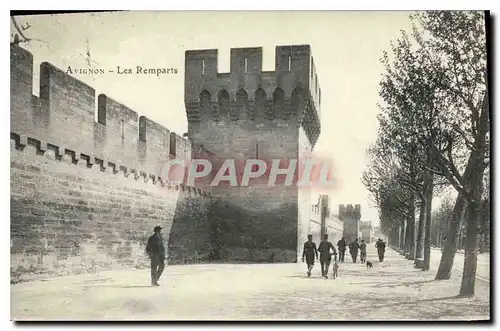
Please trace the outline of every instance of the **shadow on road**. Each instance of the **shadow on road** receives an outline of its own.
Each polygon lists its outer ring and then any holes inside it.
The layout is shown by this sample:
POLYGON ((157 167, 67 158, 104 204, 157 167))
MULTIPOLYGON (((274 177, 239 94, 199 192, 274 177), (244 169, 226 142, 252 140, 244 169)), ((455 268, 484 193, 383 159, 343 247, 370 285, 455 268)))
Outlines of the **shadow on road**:
MULTIPOLYGON (((417 285, 420 286, 427 283, 431 283, 437 281, 433 279, 429 280, 419 281, 412 282, 408 282, 390 283, 380 283, 373 285, 376 287, 382 287, 393 288, 401 286, 409 287, 413 285, 417 285)), ((359 283, 357 284, 361 284, 363 283, 359 283)))
MULTIPOLYGON (((414 305, 419 306, 420 304, 428 302, 431 303, 438 301, 453 300, 457 300, 462 298, 458 296, 446 296, 448 297, 443 297, 423 299, 419 300, 409 301, 402 301, 390 303, 387 303, 379 305, 372 305, 364 307, 357 309, 368 309, 385 308, 389 307, 394 306, 398 307, 404 305, 414 305)), ((462 304, 466 306, 468 309, 473 308, 484 308, 484 305, 471 305, 470 302, 453 302, 458 305, 462 304)))
POLYGON ((309 277, 300 275, 295 275, 291 276, 285 276, 285 277, 290 278, 294 278, 311 279, 321 279, 321 277, 317 276, 313 276, 309 277))
POLYGON ((88 286, 88 285, 85 287, 90 288, 125 288, 151 288, 154 286, 148 285, 100 285, 88 286))

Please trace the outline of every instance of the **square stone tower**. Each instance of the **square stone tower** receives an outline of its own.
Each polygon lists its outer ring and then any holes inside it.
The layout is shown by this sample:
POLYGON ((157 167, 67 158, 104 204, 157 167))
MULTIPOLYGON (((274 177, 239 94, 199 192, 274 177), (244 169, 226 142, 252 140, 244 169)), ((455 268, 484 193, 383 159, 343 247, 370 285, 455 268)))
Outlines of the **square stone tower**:
MULTIPOLYGON (((216 49, 204 50, 190 50, 185 52, 185 104, 188 123, 188 138, 196 145, 200 145, 210 153, 210 159, 221 163, 226 159, 234 159, 242 164, 249 159, 258 159, 270 164, 272 160, 280 159, 281 168, 286 168, 290 159, 303 160, 313 149, 320 134, 320 114, 321 93, 309 45, 276 46, 275 71, 262 72, 262 48, 231 48, 229 73, 218 73, 218 54, 216 49)), ((268 249, 278 249, 282 251, 285 260, 295 259, 297 251, 297 239, 306 237, 311 209, 309 188, 299 188, 295 185, 285 186, 280 178, 275 186, 268 186, 269 168, 259 180, 251 180, 248 186, 229 186, 228 182, 223 182, 212 188, 212 195, 238 208, 250 219, 236 236, 234 245, 248 246, 241 242, 251 240, 257 248, 263 245, 268 249)))
POLYGON ((344 227, 344 231, 343 235, 348 243, 350 243, 359 237, 360 223, 361 213, 360 204, 353 205, 339 205, 339 219, 342 220, 344 227))

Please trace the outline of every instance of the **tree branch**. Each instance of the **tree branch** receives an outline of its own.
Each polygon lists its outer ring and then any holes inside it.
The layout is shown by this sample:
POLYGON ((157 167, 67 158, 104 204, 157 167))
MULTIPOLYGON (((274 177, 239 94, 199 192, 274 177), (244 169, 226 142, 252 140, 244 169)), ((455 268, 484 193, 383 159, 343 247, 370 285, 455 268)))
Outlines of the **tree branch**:
POLYGON ((466 145, 469 150, 473 150, 474 148, 474 142, 472 141, 468 138, 466 133, 456 124, 454 126, 453 124, 453 129, 462 136, 466 145))
POLYGON ((11 16, 11 20, 16 30, 19 34, 24 40, 25 41, 29 41, 30 39, 23 34, 22 30, 17 23, 17 22, 13 16, 11 16))

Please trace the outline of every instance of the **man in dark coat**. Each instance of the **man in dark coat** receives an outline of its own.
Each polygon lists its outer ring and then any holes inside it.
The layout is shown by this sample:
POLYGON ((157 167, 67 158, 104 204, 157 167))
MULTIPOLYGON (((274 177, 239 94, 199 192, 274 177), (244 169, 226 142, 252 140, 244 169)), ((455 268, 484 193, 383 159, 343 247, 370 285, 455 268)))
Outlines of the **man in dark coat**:
POLYGON ((326 233, 323 240, 320 244, 318 250, 320 253, 320 260, 322 272, 322 277, 327 278, 328 271, 331 261, 331 255, 337 255, 336 249, 330 241, 328 241, 328 236, 326 233), (330 248, 333 252, 334 253, 330 253, 330 248))
POLYGON ((349 250, 354 264, 355 263, 356 263, 357 258, 358 254, 359 246, 358 239, 355 239, 349 246, 349 250))
POLYGON ((376 243, 375 246, 377 249, 378 254, 380 263, 381 262, 383 262, 385 253, 386 244, 383 240, 379 238, 376 243))
POLYGON ((360 249, 360 259, 361 263, 365 263, 366 261, 366 257, 367 253, 366 248, 366 244, 364 240, 361 240, 361 243, 359 247, 360 249))
POLYGON ((151 260, 151 282, 152 286, 159 286, 158 280, 159 280, 165 267, 166 254, 163 239, 161 232, 162 228, 161 226, 156 226, 154 229, 154 234, 148 238, 148 242, 146 247, 146 251, 151 260))
POLYGON ((307 276, 309 277, 311 276, 311 272, 314 265, 315 258, 318 259, 318 251, 316 245, 312 240, 312 235, 308 235, 308 240, 304 243, 303 250, 302 261, 306 260, 308 272, 307 270, 307 276))
POLYGON ((339 253, 339 260, 340 262, 344 262, 346 248, 347 244, 344 237, 342 237, 342 239, 338 241, 337 245, 339 253))

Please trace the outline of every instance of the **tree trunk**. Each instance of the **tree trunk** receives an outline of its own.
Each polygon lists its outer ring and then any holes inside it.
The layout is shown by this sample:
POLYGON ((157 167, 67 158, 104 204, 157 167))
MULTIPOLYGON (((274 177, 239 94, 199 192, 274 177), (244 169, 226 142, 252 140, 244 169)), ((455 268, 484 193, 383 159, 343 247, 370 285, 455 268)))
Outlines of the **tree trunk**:
POLYGON ((469 297, 474 295, 475 289, 475 284, 477 265, 477 241, 478 229, 477 225, 478 215, 478 205, 477 200, 468 202, 466 217, 466 233, 465 250, 463 272, 462 281, 459 296, 464 296, 469 297))
POLYGON ((454 259, 456 251, 457 237, 458 232, 463 209, 465 202, 465 198, 462 193, 459 193, 457 198, 455 204, 451 218, 448 223, 449 225, 443 250, 438 271, 435 278, 436 280, 440 280, 449 279, 451 275, 451 270, 454 263, 454 259))
POLYGON ((403 246, 403 241, 401 239, 401 225, 398 225, 398 248, 401 250, 403 246))
POLYGON ((398 232, 398 228, 394 227, 393 226, 392 233, 392 237, 393 247, 398 248, 399 248, 399 241, 398 232))
POLYGON ((408 244, 407 236, 406 238, 408 232, 406 231, 407 223, 408 222, 404 221, 401 227, 403 244, 403 254, 406 254, 408 250, 408 244))
POLYGON ((398 224, 397 231, 397 236, 398 248, 400 251, 402 246, 401 235, 401 228, 398 224))
POLYGON ((394 228, 393 234, 394 238, 395 248, 396 246, 399 250, 400 244, 399 232, 399 228, 394 228))
POLYGON ((432 211, 433 189, 433 181, 434 177, 432 173, 428 173, 427 176, 428 176, 426 185, 425 200, 426 201, 425 206, 425 228, 424 251, 424 261, 423 270, 429 270, 430 266, 431 240, 431 231, 432 211))
POLYGON ((407 221, 408 226, 407 229, 408 233, 407 237, 408 245, 408 253, 407 258, 410 260, 414 260, 415 252, 415 198, 413 194, 410 202, 409 213, 409 217, 407 221))
POLYGON ((486 134, 489 130, 489 92, 487 83, 486 91, 483 101, 480 118, 478 122, 478 128, 474 145, 474 149, 471 154, 473 164, 470 183, 470 193, 468 201, 466 225, 466 236, 464 263, 462 282, 459 296, 473 296, 475 289, 475 283, 477 264, 477 236, 479 231, 478 226, 478 220, 481 197, 483 192, 483 179, 486 166, 484 162, 486 154, 486 134))
POLYGON ((399 228, 400 244, 400 249, 404 251, 404 243, 405 245, 404 234, 403 228, 400 224, 399 228))
POLYGON ((424 199, 422 199, 421 204, 419 216, 419 220, 417 234, 417 240, 415 254, 415 259, 417 259, 422 258, 423 250, 423 238, 425 219, 425 203, 424 199))
POLYGON ((408 257, 411 251, 411 237, 410 220, 408 219, 406 220, 405 221, 405 228, 404 235, 405 247, 404 251, 405 253, 405 257, 408 257))
POLYGON ((399 239, 397 233, 397 228, 395 227, 393 227, 392 232, 393 247, 397 249, 399 248, 399 239))
POLYGON ((392 245, 395 249, 396 248, 398 247, 397 238, 395 234, 395 228, 393 228, 391 229, 392 245))
POLYGON ((477 252, 479 228, 480 204, 483 191, 483 184, 484 168, 482 165, 484 158, 484 153, 478 152, 475 156, 475 170, 473 173, 470 184, 471 191, 470 198, 467 202, 467 209, 465 221, 466 227, 466 233, 464 259, 463 273, 461 286, 459 295, 469 297, 474 295, 477 265, 477 252))

